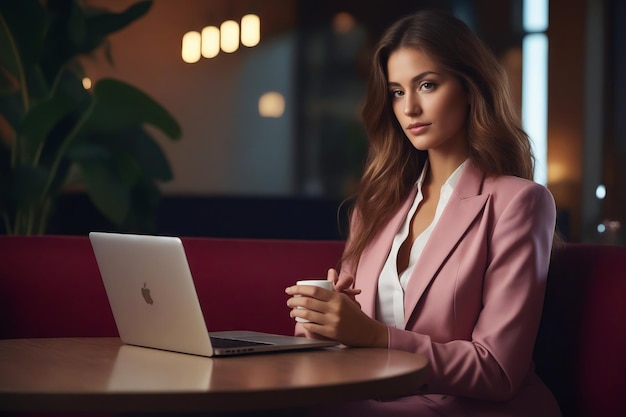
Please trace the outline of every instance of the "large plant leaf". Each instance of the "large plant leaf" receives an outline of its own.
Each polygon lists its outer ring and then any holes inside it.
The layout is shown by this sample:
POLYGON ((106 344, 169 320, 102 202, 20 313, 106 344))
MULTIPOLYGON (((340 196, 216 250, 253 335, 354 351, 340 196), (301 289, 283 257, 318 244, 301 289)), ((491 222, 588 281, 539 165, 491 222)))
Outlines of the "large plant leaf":
POLYGON ((82 9, 76 0, 56 0, 54 1, 48 1, 46 8, 50 24, 44 42, 44 48, 40 64, 45 77, 48 82, 51 84, 65 64, 78 55, 82 43, 85 36, 85 17, 82 9))
POLYGON ((147 13, 151 6, 152 1, 142 1, 132 5, 120 13, 112 13, 104 10, 94 15, 92 9, 83 7, 77 0, 57 0, 48 3, 51 19, 50 29, 46 38, 44 56, 42 60, 42 67, 47 79, 51 81, 63 66, 78 55, 90 53, 103 44, 108 35, 127 26, 135 20, 147 13))
POLYGON ((132 5, 124 11, 120 13, 113 13, 105 11, 101 11, 91 16, 87 16, 86 21, 86 31, 80 48, 80 52, 85 53, 89 53, 102 44, 108 35, 124 28, 147 13, 151 7, 153 1, 142 1, 132 5))
POLYGON ((127 152, 127 140, 113 134, 98 135, 97 139, 92 138, 91 141, 79 141, 68 151, 67 156, 80 167, 83 181, 87 186, 87 191, 95 206, 120 229, 131 232, 153 232, 156 222, 156 214, 161 195, 160 190, 144 167, 138 165, 134 157, 127 152), (121 198, 128 207, 123 221, 119 222, 124 214, 122 208, 116 207, 116 201, 121 198))
POLYGON ((82 178, 86 186, 87 192, 90 198, 99 211, 103 213, 110 221, 119 226, 124 222, 128 215, 131 203, 131 192, 132 186, 121 180, 118 172, 115 166, 106 160, 98 159, 88 159, 79 163, 82 178))
POLYGON ((166 109, 142 91, 122 81, 106 78, 97 82, 94 88, 94 106, 88 127, 94 131, 108 131, 141 125, 145 123, 150 124, 159 129, 172 139, 180 138, 181 130, 179 124, 166 109))
POLYGON ((46 28, 45 12, 39 0, 0 0, 0 65, 17 77, 20 69, 37 63, 41 55, 46 28))
POLYGON ((102 144, 86 140, 79 140, 70 146, 65 157, 72 161, 80 164, 81 162, 96 159, 104 159, 111 158, 111 151, 102 144))
POLYGON ((154 180, 169 180, 172 176, 169 165, 157 142, 142 129, 145 124, 150 124, 172 139, 180 138, 180 126, 168 111, 143 92, 121 81, 103 80, 95 85, 93 94, 82 89, 75 68, 70 68, 77 56, 106 44, 108 35, 125 27, 148 12, 153 1, 139 1, 119 14, 84 6, 83 0, 0 0, 0 87, 3 93, 0 99, 0 111, 16 132, 19 146, 2 148, 0 183, 0 203, 15 225, 14 231, 24 230, 27 234, 38 229, 38 217, 45 222, 47 202, 54 200, 67 179, 72 166, 78 166, 81 178, 92 201, 103 214, 120 227, 144 227, 154 220, 160 192, 154 180), (18 150, 17 159, 12 158, 11 149, 18 150), (55 86, 52 97, 50 87, 55 86))
POLYGON ((20 140, 21 160, 32 162, 33 161, 39 147, 43 146, 45 140, 53 129, 61 120, 78 107, 78 103, 71 98, 61 94, 57 94, 49 99, 41 102, 34 106, 25 117, 18 132, 18 140, 20 140))
POLYGON ((24 113, 29 108, 30 96, 30 86, 28 76, 40 58, 46 29, 45 18, 45 12, 38 0, 26 0, 20 1, 0 0, 0 75, 3 92, 19 99, 6 117, 14 129, 24 113))
POLYGON ((141 175, 151 180, 168 181, 172 179, 173 175, 167 159, 159 144, 146 132, 138 126, 117 131, 94 133, 87 136, 84 135, 68 149, 67 157, 76 162, 95 157, 113 157, 113 155, 126 155, 131 158, 141 175))
POLYGON ((82 81, 83 77, 79 74, 82 70, 81 68, 73 69, 64 71, 58 76, 57 83, 57 90, 54 94, 61 94, 73 98, 75 101, 80 102, 85 106, 91 105, 92 97, 91 91, 85 90, 82 81))
POLYGON ((126 131, 124 135, 120 137, 126 150, 133 158, 141 171, 146 177, 162 181, 170 181, 173 177, 172 171, 166 156, 159 144, 146 132, 141 128, 137 128, 126 131))

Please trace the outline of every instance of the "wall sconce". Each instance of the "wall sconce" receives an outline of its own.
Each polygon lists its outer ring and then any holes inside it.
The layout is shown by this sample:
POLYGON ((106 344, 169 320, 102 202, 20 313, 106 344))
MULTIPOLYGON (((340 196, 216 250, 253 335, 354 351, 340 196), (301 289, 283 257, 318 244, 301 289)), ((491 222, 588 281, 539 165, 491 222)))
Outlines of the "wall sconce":
POLYGON ((258 108, 260 116, 268 118, 280 118, 284 114, 285 106, 285 100, 283 95, 277 92, 267 92, 260 97, 258 104, 258 108))
POLYGON ((204 27, 201 32, 193 31, 188 32, 183 35, 181 55, 184 62, 189 63, 194 63, 199 61, 201 57, 208 58, 213 58, 217 56, 220 50, 226 53, 234 53, 239 47, 240 43, 247 47, 254 47, 260 43, 260 17, 254 14, 247 14, 241 18, 241 24, 234 20, 227 20, 221 23, 220 27, 212 26, 204 27))

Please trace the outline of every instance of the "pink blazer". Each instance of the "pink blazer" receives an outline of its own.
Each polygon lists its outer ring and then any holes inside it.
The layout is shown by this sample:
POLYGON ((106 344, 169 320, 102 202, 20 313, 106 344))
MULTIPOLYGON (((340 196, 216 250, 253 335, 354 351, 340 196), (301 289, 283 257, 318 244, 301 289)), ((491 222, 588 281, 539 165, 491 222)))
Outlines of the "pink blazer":
MULTIPOLYGON (((390 402, 361 402, 363 415, 375 415, 379 407, 382 415, 428 415, 429 409, 436 415, 560 416, 560 412, 552 395, 534 373, 532 354, 541 314, 556 218, 555 202, 547 188, 533 182, 511 176, 487 177, 470 162, 466 167, 415 268, 405 293, 405 329, 389 327, 389 348, 419 353, 429 359, 431 371, 425 394, 390 402)), ((415 196, 416 188, 388 224, 364 251, 356 267, 343 265, 340 275, 355 276, 355 286, 363 291, 357 298, 366 314, 375 317, 378 278, 391 247, 394 236, 405 218, 415 196)))

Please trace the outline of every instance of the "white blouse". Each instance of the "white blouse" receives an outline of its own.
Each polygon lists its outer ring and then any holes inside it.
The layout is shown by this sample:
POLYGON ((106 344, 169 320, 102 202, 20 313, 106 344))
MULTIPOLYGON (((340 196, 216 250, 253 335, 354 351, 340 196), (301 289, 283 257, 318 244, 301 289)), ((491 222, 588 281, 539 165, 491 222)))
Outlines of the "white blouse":
POLYGON ((441 188, 440 196, 433 221, 415 240, 412 245, 407 268, 399 274, 397 268, 397 256, 402 243, 407 239, 411 222, 416 210, 423 199, 422 188, 423 181, 428 168, 428 161, 425 165, 417 182, 418 192, 404 222, 401 226, 394 238, 390 252, 381 272, 378 282, 378 290, 376 316, 377 320, 394 327, 399 328, 405 328, 404 305, 404 293, 415 266, 442 212, 446 205, 467 161, 467 159, 454 171, 441 188))

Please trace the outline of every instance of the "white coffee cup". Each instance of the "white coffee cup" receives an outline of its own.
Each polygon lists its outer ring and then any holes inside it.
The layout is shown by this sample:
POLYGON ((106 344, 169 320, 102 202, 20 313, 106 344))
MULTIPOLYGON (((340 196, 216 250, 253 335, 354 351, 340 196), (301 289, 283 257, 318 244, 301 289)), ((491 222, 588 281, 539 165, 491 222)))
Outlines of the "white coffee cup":
MULTIPOLYGON (((329 280, 321 279, 308 279, 304 280, 300 280, 295 283, 298 285, 304 285, 315 286, 323 288, 329 290, 333 290, 333 282, 329 280)), ((310 321, 299 317, 297 317, 294 319, 298 322, 308 322, 310 321)), ((298 307, 299 309, 303 309, 303 307, 298 307)))

